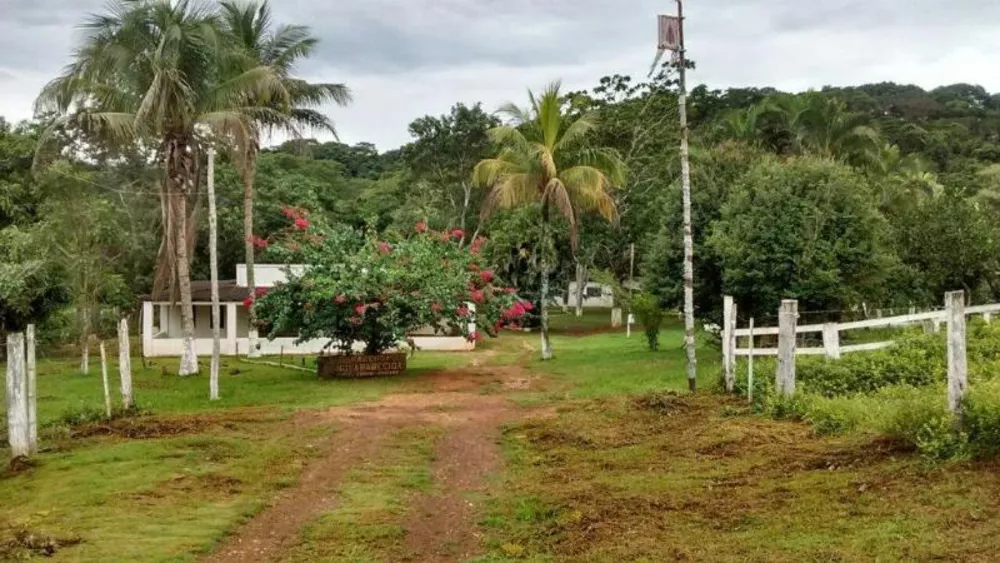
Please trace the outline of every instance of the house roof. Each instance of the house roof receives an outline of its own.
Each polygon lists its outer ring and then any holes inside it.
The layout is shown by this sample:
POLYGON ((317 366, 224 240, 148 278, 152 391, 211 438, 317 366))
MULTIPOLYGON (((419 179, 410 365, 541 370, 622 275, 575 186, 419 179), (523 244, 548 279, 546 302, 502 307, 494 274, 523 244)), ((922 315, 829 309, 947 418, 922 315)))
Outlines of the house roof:
MULTIPOLYGON (((241 302, 248 297, 248 288, 244 287, 238 285, 236 280, 219 280, 219 299, 221 303, 236 302, 241 302)), ((202 280, 196 281, 192 280, 191 285, 192 302, 211 302, 211 282, 202 280)), ((143 301, 167 301, 170 299, 155 300, 149 295, 144 295, 139 298, 143 301)))

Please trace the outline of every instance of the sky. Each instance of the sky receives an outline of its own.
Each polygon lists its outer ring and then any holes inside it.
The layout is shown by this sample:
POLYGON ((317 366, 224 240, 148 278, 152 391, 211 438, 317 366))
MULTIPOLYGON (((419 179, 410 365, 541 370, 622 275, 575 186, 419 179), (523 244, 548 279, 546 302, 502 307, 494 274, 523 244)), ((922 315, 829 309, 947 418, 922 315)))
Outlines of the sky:
MULTIPOLYGON (((343 143, 370 142, 387 151, 411 140, 406 126, 418 116, 445 114, 453 104, 482 102, 489 111, 508 101, 524 102, 528 88, 540 89, 553 80, 562 80, 568 90, 590 89, 602 76, 616 74, 645 75, 655 54, 656 14, 675 10, 672 0, 271 0, 277 22, 308 25, 321 41, 313 57, 299 66, 299 75, 313 81, 346 83, 351 89, 355 100, 348 108, 325 108, 336 124, 343 143)), ((830 85, 850 85, 886 81, 916 84, 926 88, 959 82, 981 84, 992 92, 1000 92, 1000 34, 995 31, 1000 17, 1000 0, 686 0, 686 46, 698 69, 689 76, 690 85, 706 84, 711 87, 772 86, 793 92, 830 85)), ((12 121, 31 117, 34 96, 68 61, 78 38, 76 27, 89 13, 100 12, 105 0, 0 0, 0 115, 12 121)))

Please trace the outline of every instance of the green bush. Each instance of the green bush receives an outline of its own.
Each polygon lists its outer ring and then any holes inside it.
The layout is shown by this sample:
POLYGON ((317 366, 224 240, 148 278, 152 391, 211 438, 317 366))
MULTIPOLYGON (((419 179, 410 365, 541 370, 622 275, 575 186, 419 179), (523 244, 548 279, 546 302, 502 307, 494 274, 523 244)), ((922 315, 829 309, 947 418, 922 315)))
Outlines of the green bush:
POLYGON ((858 393, 870 393, 886 387, 898 385, 923 386, 943 381, 946 377, 946 345, 942 335, 911 332, 896 339, 896 344, 889 348, 878 351, 846 354, 839 361, 821 357, 798 358, 797 377, 804 390, 828 397, 846 396, 858 393))
POLYGON ((965 416, 965 423, 973 453, 977 457, 991 457, 1000 453, 1000 380, 994 380, 971 386, 967 400, 965 416))
POLYGON ((659 344, 659 334, 664 315, 664 311, 656 297, 647 293, 642 293, 632 299, 632 307, 639 321, 643 326, 648 345, 650 350, 654 351, 658 350, 659 344))

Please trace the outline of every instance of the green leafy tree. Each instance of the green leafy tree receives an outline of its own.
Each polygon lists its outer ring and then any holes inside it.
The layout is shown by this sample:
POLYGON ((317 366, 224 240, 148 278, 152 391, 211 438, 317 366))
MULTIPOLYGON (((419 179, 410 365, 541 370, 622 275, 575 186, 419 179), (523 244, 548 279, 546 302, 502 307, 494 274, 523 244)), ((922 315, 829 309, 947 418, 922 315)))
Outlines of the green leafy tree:
POLYGON ((616 212, 610 190, 624 182, 625 168, 616 150, 600 147, 587 147, 588 136, 597 126, 597 115, 588 114, 571 121, 566 114, 558 83, 553 83, 538 97, 529 91, 530 108, 520 108, 512 104, 505 105, 500 111, 511 119, 512 124, 491 130, 490 134, 499 149, 498 156, 477 163, 474 172, 474 183, 490 188, 483 209, 483 215, 487 217, 496 209, 536 203, 541 205, 541 239, 538 246, 544 249, 540 252, 542 359, 549 360, 552 356, 548 327, 549 265, 544 248, 551 245, 549 225, 554 211, 562 216, 568 224, 571 242, 574 249, 578 238, 578 215, 581 210, 593 209, 609 220, 614 220, 616 212))
POLYGON ((883 302, 887 292, 885 282, 893 266, 893 257, 889 249, 888 226, 876 207, 871 191, 864 178, 849 168, 824 159, 796 157, 785 161, 770 157, 756 165, 733 185, 707 243, 718 258, 722 270, 723 290, 735 297, 743 314, 760 316, 773 315, 782 299, 798 299, 803 311, 843 311, 864 301, 883 302))
POLYGON ((275 115, 271 100, 288 103, 281 76, 271 66, 241 67, 243 60, 219 30, 219 16, 206 5, 193 0, 117 0, 109 5, 104 14, 92 16, 83 27, 84 39, 64 72, 45 87, 37 102, 38 109, 55 111, 61 116, 49 130, 76 129, 100 144, 131 146, 138 143, 156 147, 156 159, 163 164, 164 176, 161 189, 163 234, 158 283, 178 289, 181 303, 184 349, 179 372, 182 376, 197 373, 189 263, 194 231, 194 201, 198 200, 205 131, 246 148, 253 136, 254 126, 265 115, 275 115))

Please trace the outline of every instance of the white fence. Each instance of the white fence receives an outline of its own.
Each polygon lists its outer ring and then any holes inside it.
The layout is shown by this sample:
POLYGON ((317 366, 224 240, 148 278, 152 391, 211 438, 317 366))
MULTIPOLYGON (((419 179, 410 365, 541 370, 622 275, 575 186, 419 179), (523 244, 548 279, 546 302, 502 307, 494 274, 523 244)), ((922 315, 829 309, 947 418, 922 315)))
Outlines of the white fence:
POLYGON ((941 324, 946 324, 948 332, 949 404, 955 413, 959 414, 966 385, 965 318, 971 315, 982 315, 988 324, 994 315, 1000 314, 1000 304, 993 304, 965 307, 963 291, 945 294, 945 309, 899 316, 840 323, 798 325, 798 302, 793 300, 784 301, 778 314, 779 326, 756 328, 752 318, 747 328, 738 328, 737 307, 732 296, 724 296, 723 347, 723 366, 726 388, 731 393, 735 385, 736 358, 741 357, 752 357, 778 357, 775 377, 776 387, 782 395, 791 396, 795 390, 795 355, 823 355, 838 360, 842 354, 878 350, 894 345, 894 340, 841 346, 841 333, 853 330, 904 326, 922 324, 928 332, 939 332, 941 324), (821 334, 823 347, 797 347, 797 336, 802 334, 821 334), (778 336, 777 348, 755 348, 755 338, 761 336, 778 336), (746 347, 739 347, 741 337, 745 339, 746 347))

